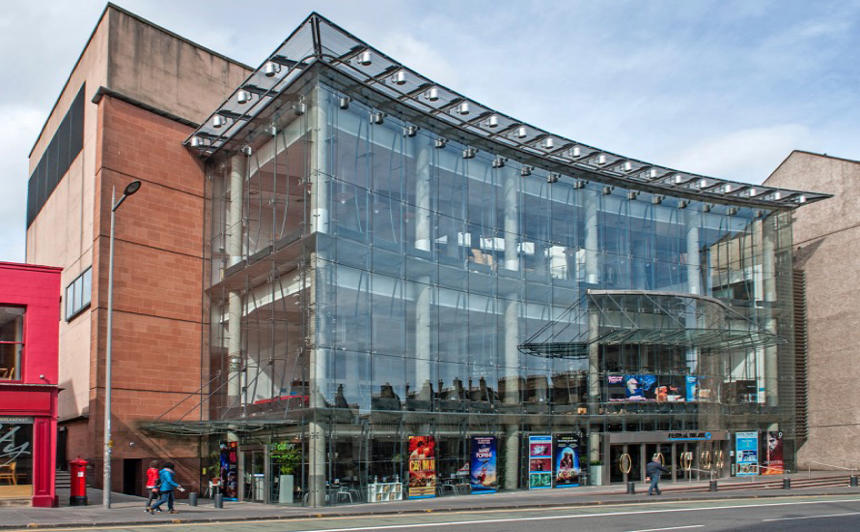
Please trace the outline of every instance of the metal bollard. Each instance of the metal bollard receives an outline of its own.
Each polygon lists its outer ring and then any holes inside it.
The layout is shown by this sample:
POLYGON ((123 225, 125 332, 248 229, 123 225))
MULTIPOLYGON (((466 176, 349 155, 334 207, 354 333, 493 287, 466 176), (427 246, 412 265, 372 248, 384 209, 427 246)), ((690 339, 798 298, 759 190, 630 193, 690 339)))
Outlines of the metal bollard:
POLYGON ((223 496, 220 492, 215 494, 214 499, 214 508, 218 509, 222 509, 223 507, 223 496))
POLYGON ((783 480, 783 484, 782 488, 785 489, 790 489, 791 487, 791 479, 789 478, 784 478, 783 480))
POLYGON ((635 494, 635 482, 628 482, 627 485, 627 494, 635 494))
POLYGON ((717 480, 711 480, 709 483, 709 491, 712 492, 716 492, 718 489, 717 480))
POLYGON ((849 486, 852 487, 858 487, 858 476, 856 475, 851 475, 849 478, 849 486))
POLYGON ((189 502, 190 506, 197 506, 198 504, 198 493, 194 492, 190 492, 189 495, 189 502))

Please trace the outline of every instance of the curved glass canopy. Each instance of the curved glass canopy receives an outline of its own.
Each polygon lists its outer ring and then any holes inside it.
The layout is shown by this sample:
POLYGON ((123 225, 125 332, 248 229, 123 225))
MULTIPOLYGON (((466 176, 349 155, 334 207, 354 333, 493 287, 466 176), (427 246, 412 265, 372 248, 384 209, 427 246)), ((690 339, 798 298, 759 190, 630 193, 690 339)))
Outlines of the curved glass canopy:
MULTIPOLYGON (((433 121, 436 131, 490 151, 502 157, 513 157, 525 164, 537 164, 577 179, 585 179, 646 191, 721 203, 743 204, 768 208, 788 208, 830 197, 826 194, 783 189, 727 180, 681 171, 614 153, 539 128, 495 110, 437 83, 394 60, 316 13, 312 13, 233 93, 184 143, 207 157, 222 149, 239 149, 251 130, 264 128, 264 111, 295 81, 314 64, 323 64, 349 78, 352 89, 383 96, 433 121)), ((298 115, 306 111, 304 102, 293 102, 293 109, 298 115)))

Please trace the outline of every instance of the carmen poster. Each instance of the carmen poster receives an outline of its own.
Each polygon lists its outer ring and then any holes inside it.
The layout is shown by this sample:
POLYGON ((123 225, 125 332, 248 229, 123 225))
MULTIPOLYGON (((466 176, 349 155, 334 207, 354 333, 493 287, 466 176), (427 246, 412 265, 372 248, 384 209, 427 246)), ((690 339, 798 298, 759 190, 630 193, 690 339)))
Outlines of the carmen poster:
POLYGON ((431 436, 410 436, 408 444, 409 458, 408 464, 409 470, 408 498, 428 498, 435 497, 436 491, 435 448, 435 439, 431 436))
POLYGON ((580 486, 581 468, 580 461, 581 443, 578 435, 566 434, 560 434, 556 436, 555 465, 555 488, 570 487, 580 486))
POLYGON ((496 492, 498 488, 497 477, 497 455, 496 438, 491 436, 485 437, 471 437, 470 481, 472 493, 491 493, 496 492))
POLYGON ((767 433, 766 466, 761 474, 766 475, 778 475, 784 473, 783 444, 783 433, 780 431, 772 431, 767 433))
POLYGON ((552 488, 552 436, 547 435, 545 436, 529 436, 529 489, 552 488))

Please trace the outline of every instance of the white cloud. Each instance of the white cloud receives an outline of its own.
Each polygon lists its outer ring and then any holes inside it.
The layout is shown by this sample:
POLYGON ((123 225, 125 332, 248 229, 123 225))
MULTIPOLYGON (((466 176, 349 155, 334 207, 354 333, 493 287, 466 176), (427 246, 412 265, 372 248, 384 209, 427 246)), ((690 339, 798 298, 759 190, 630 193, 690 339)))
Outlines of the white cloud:
POLYGON ((808 127, 798 124, 782 124, 773 126, 747 129, 734 131, 690 145, 666 162, 677 168, 709 175, 753 183, 761 183, 791 151, 809 142, 811 135, 808 127))

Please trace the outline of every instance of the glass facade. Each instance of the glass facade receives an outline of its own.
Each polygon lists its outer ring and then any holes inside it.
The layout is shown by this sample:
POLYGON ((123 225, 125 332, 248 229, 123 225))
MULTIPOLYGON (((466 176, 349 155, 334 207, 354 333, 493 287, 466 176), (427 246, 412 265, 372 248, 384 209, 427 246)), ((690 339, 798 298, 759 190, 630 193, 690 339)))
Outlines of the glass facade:
POLYGON ((408 444, 412 436, 429 437, 435 447, 435 490, 438 496, 470 492, 471 437, 495 437, 499 490, 529 487, 529 435, 563 435, 580 443, 577 469, 582 484, 638 479, 646 457, 658 452, 680 472, 690 452, 689 472, 711 468, 730 475, 730 434, 741 430, 782 431, 788 468, 793 458, 793 351, 791 347, 791 212, 703 202, 607 185, 575 175, 562 175, 470 148, 467 137, 448 138, 443 124, 429 119, 419 125, 399 119, 398 104, 390 101, 384 114, 359 93, 344 92, 315 71, 306 73, 303 84, 280 95, 292 110, 270 117, 273 126, 247 140, 249 149, 217 153, 208 163, 211 216, 211 419, 233 423, 230 434, 247 452, 248 467, 240 466, 245 498, 317 505, 406 497, 418 482, 408 444), (287 482, 273 453, 291 449, 289 496, 276 487, 287 482))

